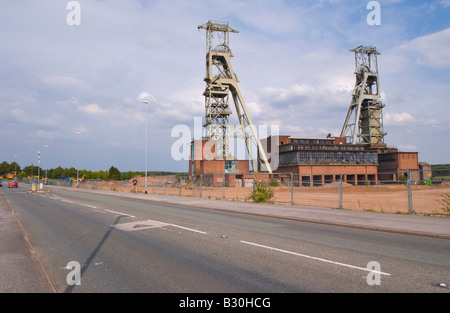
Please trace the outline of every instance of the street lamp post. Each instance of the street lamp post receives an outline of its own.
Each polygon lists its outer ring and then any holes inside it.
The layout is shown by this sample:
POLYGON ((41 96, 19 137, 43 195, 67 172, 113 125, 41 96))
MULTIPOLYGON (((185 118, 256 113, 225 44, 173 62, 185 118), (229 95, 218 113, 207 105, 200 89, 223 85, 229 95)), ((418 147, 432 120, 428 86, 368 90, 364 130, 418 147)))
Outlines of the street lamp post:
POLYGON ((40 189, 40 151, 38 151, 38 178, 37 182, 38 188, 38 192, 40 189))
POLYGON ((46 160, 45 158, 46 171, 45 184, 47 184, 48 178, 48 145, 44 145, 44 146, 46 149, 46 160))
POLYGON ((148 186, 147 178, 148 164, 148 103, 150 103, 146 100, 142 100, 142 103, 146 104, 146 136, 145 155, 145 194, 149 193, 148 192, 147 188, 148 186))
POLYGON ((78 130, 76 133, 78 136, 78 149, 77 156, 78 154, 77 159, 77 189, 79 186, 79 167, 80 151, 80 133, 78 130))
POLYGON ((15 176, 15 181, 17 181, 17 155, 14 155, 15 161, 15 170, 14 174, 15 176))

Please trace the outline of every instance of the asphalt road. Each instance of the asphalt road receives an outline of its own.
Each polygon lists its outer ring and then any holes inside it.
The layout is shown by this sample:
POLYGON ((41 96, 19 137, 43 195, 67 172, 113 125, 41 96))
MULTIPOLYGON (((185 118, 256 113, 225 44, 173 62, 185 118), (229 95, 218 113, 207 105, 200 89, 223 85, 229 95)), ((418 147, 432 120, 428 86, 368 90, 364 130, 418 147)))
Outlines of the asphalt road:
POLYGON ((1 191, 13 207, 57 292, 134 292, 244 293, 359 292, 450 292, 446 286, 450 285, 450 241, 354 229, 226 212, 156 203, 148 201, 56 190, 50 192, 32 193, 22 188, 16 189, 5 189, 1 191), (80 276, 76 275, 76 265, 80 263, 80 276))

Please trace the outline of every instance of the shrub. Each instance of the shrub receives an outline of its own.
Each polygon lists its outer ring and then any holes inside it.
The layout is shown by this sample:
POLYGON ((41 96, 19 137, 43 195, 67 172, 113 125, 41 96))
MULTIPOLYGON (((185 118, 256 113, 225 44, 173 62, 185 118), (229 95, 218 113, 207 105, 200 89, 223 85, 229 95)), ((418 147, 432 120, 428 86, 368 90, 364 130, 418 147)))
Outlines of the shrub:
POLYGON ((272 178, 269 183, 271 187, 277 187, 279 186, 279 182, 278 181, 276 178, 272 178))
POLYGON ((254 202, 259 203, 271 201, 269 200, 272 199, 274 195, 272 188, 268 187, 267 187, 261 182, 254 180, 255 187, 250 196, 250 197, 254 202))
POLYGON ((450 194, 444 194, 446 195, 442 195, 440 200, 438 201, 440 202, 442 206, 442 211, 443 209, 444 213, 450 213, 450 194))

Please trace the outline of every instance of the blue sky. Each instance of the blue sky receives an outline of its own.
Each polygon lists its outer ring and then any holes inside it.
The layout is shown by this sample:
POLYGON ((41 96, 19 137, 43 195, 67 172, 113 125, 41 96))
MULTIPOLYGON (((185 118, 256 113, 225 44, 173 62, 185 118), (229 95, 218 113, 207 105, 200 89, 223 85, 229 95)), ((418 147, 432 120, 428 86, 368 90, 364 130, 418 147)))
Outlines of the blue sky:
POLYGON ((418 151, 420 161, 436 164, 450 162, 449 136, 450 94, 450 0, 419 1, 381 0, 381 25, 369 26, 366 21, 368 1, 332 0, 286 1, 276 0, 230 1, 194 0, 188 1, 102 0, 79 0, 81 25, 67 25, 67 0, 2 0, 0 14, 0 161, 17 162, 23 166, 37 164, 37 150, 42 152, 42 167, 77 167, 77 131, 80 132, 80 168, 91 170, 106 170, 113 165, 124 171, 145 169, 145 106, 139 100, 144 93, 153 95, 149 107, 149 170, 187 171, 187 161, 175 161, 171 155, 171 147, 178 138, 171 137, 171 131, 177 124, 193 127, 194 117, 204 116, 205 33, 196 28, 209 20, 228 21, 240 34, 231 34, 232 65, 240 80, 241 91, 255 125, 279 125, 280 133, 301 137, 323 137, 330 133, 339 136, 351 99, 351 93, 354 83, 354 55, 348 50, 361 45, 374 45, 381 53, 379 60, 380 81, 385 119, 386 143, 403 151, 418 151))

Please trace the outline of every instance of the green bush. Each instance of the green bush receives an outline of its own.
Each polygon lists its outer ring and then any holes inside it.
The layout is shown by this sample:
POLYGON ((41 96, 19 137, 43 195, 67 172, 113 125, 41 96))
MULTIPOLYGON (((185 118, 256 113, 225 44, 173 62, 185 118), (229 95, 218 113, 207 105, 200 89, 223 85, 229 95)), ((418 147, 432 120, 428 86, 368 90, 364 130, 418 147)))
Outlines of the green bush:
POLYGON ((253 201, 257 203, 268 202, 273 198, 274 194, 274 193, 272 189, 273 188, 267 187, 261 182, 254 180, 255 187, 250 196, 250 197, 253 201))
POLYGON ((271 187, 277 187, 279 186, 279 182, 278 181, 276 178, 272 178, 269 183, 271 187))

